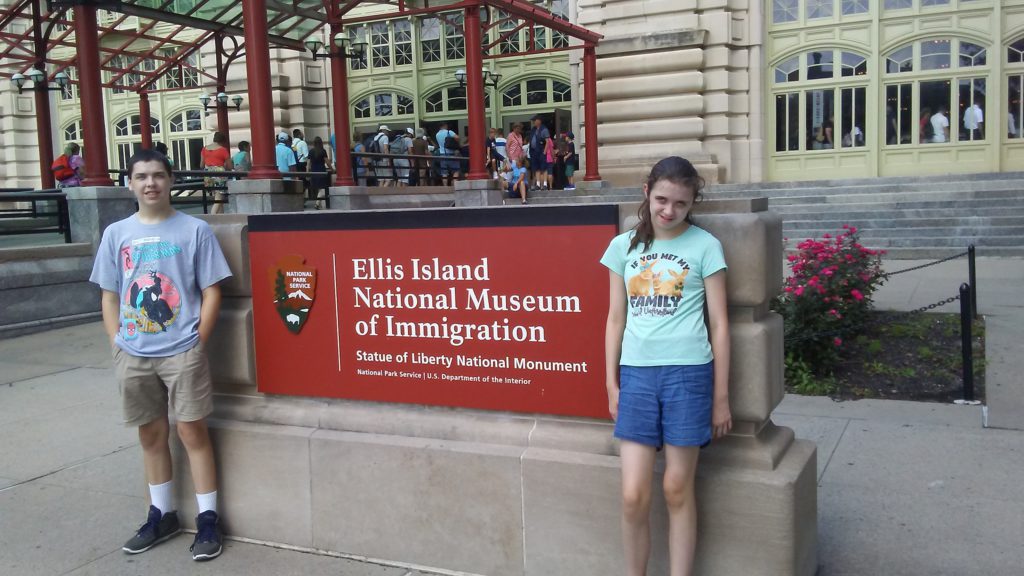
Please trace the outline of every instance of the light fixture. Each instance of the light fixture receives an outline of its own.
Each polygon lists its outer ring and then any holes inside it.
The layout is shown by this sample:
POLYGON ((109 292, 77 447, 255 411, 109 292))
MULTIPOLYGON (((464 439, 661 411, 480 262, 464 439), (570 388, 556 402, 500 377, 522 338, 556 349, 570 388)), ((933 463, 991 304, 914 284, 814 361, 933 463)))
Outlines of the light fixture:
POLYGON ((236 108, 236 110, 240 110, 243 99, 243 97, 239 95, 234 95, 231 99, 236 108))
POLYGON ((227 107, 229 99, 231 101, 237 110, 240 110, 243 99, 241 95, 230 96, 224 92, 219 92, 214 96, 204 92, 199 95, 198 99, 203 106, 205 112, 207 111, 211 103, 216 107, 227 107))
POLYGON ((202 92, 198 98, 200 102, 203 106, 205 111, 207 109, 211 100, 211 96, 205 92, 202 92))
POLYGON ((46 77, 46 73, 39 69, 33 68, 25 74, 16 73, 11 76, 11 81, 21 94, 28 80, 34 83, 33 89, 45 91, 54 91, 64 89, 70 82, 70 78, 66 73, 62 72, 57 73, 54 77, 57 86, 49 86, 46 77))
MULTIPOLYGON (((502 75, 487 68, 482 68, 482 78, 484 86, 494 87, 496 88, 502 75)), ((459 84, 460 88, 464 88, 466 81, 466 73, 464 69, 458 69, 455 73, 455 77, 459 84)))
POLYGON ((226 104, 228 100, 228 96, 225 92, 221 92, 217 94, 216 98, 218 103, 223 105, 227 105, 226 104))
POLYGON ((311 52, 314 60, 322 59, 326 59, 334 56, 356 60, 362 59, 365 53, 366 42, 352 42, 346 33, 340 33, 333 37, 333 43, 337 50, 337 54, 332 54, 327 46, 319 38, 313 38, 309 39, 304 42, 305 47, 311 52))

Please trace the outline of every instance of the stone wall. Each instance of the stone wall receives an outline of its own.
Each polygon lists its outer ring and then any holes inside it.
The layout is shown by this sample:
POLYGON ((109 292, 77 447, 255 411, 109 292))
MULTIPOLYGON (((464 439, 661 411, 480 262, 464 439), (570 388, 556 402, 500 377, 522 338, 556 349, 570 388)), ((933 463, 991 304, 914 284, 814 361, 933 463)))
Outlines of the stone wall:
POLYGON ((709 182, 748 182, 761 180, 760 77, 760 8, 741 0, 579 0, 578 24, 605 35, 597 48, 599 144, 600 173, 615 186, 637 186, 656 161, 671 154, 689 158, 709 182))
MULTIPOLYGON (((618 450, 609 421, 329 399, 273 396, 257 392, 252 332, 251 274, 265 275, 248 269, 245 216, 208 217, 236 275, 224 285, 224 308, 210 348, 217 395, 210 427, 219 460, 219 491, 226 532, 247 538, 492 576, 617 575, 623 572, 619 526, 620 490, 618 450)), ((771 422, 770 413, 782 398, 782 322, 766 305, 781 284, 781 223, 761 201, 702 203, 699 222, 722 240, 730 266, 728 290, 733 349, 731 387, 735 432, 702 452, 697 491, 700 508, 698 575, 810 576, 816 569, 816 447, 771 422)), ((666 520, 660 488, 655 487, 653 572, 667 573, 666 520)), ((184 518, 195 513, 184 453, 174 448, 184 518)), ((619 209, 624 227, 636 208, 625 204, 619 209)))
POLYGON ((100 312, 100 289, 88 281, 93 262, 92 247, 87 242, 52 246, 0 249, 0 339, 66 325, 98 320, 100 312))

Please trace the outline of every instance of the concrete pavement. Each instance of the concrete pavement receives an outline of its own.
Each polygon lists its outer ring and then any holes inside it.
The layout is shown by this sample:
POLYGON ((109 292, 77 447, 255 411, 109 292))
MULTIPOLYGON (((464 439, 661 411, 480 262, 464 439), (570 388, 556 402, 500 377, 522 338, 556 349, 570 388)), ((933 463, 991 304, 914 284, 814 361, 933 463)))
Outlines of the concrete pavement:
MULTIPOLYGON (((990 424, 999 418, 1011 431, 983 427, 982 407, 879 400, 836 402, 826 398, 788 396, 775 413, 774 420, 818 444, 820 576, 886 575, 1015 575, 1024 563, 1024 457, 1024 426, 1013 426, 1024 408, 1020 374, 1024 373, 1020 328, 1024 313, 1014 294, 1024 278, 1024 259, 979 259, 980 311, 988 315, 990 424), (997 413, 996 396, 1004 408, 997 413)), ((222 558, 206 564, 194 563, 187 552, 192 536, 184 534, 140 556, 126 556, 119 547, 145 517, 146 494, 135 433, 119 425, 119 401, 109 362, 109 350, 100 324, 93 323, 0 341, 0 574, 20 575, 239 574, 321 574, 401 576, 452 572, 363 559, 345 558, 229 540, 222 558)), ((965 259, 893 278, 875 297, 879 308, 912 309, 952 295, 966 276, 965 259)), ((912 266, 912 261, 886 262, 890 271, 912 266)))

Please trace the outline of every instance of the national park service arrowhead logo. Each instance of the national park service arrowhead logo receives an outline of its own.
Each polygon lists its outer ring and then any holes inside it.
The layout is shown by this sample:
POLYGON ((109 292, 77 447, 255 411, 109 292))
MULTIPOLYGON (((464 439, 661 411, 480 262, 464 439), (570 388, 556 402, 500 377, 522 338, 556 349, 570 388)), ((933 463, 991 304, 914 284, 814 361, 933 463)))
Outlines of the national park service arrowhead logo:
POLYGON ((295 334, 299 333, 306 321, 315 298, 316 293, 317 273, 315 268, 305 265, 305 259, 297 255, 288 255, 279 260, 277 264, 268 271, 271 284, 275 307, 286 327, 295 334))

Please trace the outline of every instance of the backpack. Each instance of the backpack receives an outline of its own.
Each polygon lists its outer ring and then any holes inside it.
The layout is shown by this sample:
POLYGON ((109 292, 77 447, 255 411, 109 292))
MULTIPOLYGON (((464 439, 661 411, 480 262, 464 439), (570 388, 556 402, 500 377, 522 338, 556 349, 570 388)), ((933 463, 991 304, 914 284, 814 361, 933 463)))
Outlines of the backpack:
POLYGON ((367 143, 366 147, 367 153, 376 154, 380 154, 382 153, 380 141, 380 132, 367 143))
POLYGON ((930 142, 933 138, 935 133, 934 131, 934 127, 931 121, 931 116, 925 121, 924 126, 924 139, 930 142))
POLYGON ((51 167, 51 169, 56 180, 63 181, 76 176, 76 173, 70 165, 70 159, 66 154, 62 154, 56 158, 51 167))
POLYGON ((448 135, 444 139, 443 145, 447 152, 458 152, 461 148, 459 140, 454 134, 453 132, 449 130, 448 135))
POLYGON ((389 150, 391 154, 396 155, 405 155, 409 153, 407 142, 406 138, 400 137, 392 141, 389 145, 389 150))

